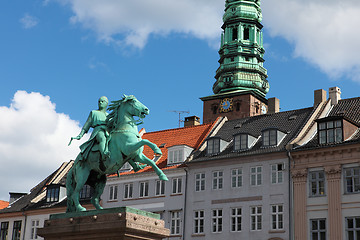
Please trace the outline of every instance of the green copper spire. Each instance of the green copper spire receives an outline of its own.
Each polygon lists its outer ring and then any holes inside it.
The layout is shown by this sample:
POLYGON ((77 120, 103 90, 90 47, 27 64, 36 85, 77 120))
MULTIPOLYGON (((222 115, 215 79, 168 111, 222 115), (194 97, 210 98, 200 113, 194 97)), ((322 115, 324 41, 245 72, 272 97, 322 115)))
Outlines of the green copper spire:
POLYGON ((264 61, 263 56, 265 52, 263 45, 263 37, 261 20, 262 16, 260 5, 260 0, 226 0, 225 7, 225 13, 222 19, 224 23, 222 27, 224 31, 221 37, 221 46, 219 52, 220 58, 219 62, 220 66, 217 70, 215 75, 216 81, 213 87, 213 91, 215 94, 233 91, 242 92, 247 92, 251 91, 263 97, 265 97, 270 88, 267 79, 267 71, 263 66, 264 61))

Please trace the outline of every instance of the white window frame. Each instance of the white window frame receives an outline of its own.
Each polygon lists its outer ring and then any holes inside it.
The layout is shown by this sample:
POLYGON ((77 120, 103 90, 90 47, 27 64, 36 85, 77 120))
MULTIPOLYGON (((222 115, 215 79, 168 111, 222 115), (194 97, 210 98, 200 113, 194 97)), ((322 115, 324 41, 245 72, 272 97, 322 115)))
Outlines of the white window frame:
POLYGON ((165 181, 161 180, 156 180, 155 189, 155 196, 161 196, 165 195, 165 181))
POLYGON ((250 208, 250 227, 251 231, 261 231, 262 229, 262 206, 253 206, 251 207, 250 208))
POLYGON ((215 171, 213 171, 212 174, 213 179, 212 180, 212 189, 215 190, 221 190, 223 187, 223 171, 219 170, 215 171))
POLYGON ((181 231, 181 211, 170 211, 170 235, 180 235, 181 231))
POLYGON ((212 138, 207 140, 207 154, 209 155, 218 154, 220 151, 220 138, 212 138))
POLYGON ((206 177, 206 174, 204 173, 196 173, 195 176, 195 191, 198 192, 205 191, 206 179, 205 181, 206 177))
POLYGON ((309 196, 312 197, 318 197, 325 196, 325 185, 326 181, 325 172, 322 170, 318 171, 310 171, 308 175, 309 175, 309 196), (317 190, 316 191, 314 194, 313 189, 317 190), (322 177, 320 176, 321 174, 322 176, 322 177))
POLYGON ((344 174, 345 192, 347 194, 353 194, 360 193, 360 167, 353 167, 351 168, 345 168, 344 170, 344 174), (349 181, 350 179, 351 185, 348 185, 349 181))
POLYGON ((276 129, 269 129, 264 131, 263 131, 262 135, 263 141, 263 146, 266 147, 273 146, 277 146, 278 144, 278 138, 277 134, 278 130, 276 129))
POLYGON ((322 218, 320 219, 310 219, 310 239, 313 240, 325 240, 326 238, 327 232, 326 219, 322 218), (320 221, 324 221, 324 223, 325 229, 320 228, 320 221), (314 226, 313 222, 316 222, 317 226, 316 230, 315 228, 314 230, 314 226), (317 236, 315 239, 313 233, 317 234, 317 236), (325 236, 325 238, 322 238, 321 235, 325 236))
POLYGON ((271 205, 271 230, 283 230, 284 228, 284 209, 283 204, 278 204, 276 205, 271 205))
POLYGON ((31 223, 31 235, 30 239, 38 239, 37 232, 38 229, 40 225, 40 220, 36 219, 34 220, 32 220, 31 223))
POLYGON ((194 232, 192 233, 197 234, 203 234, 204 232, 204 228, 205 214, 204 210, 198 210, 194 211, 194 229, 193 227, 194 232))
POLYGON ((236 151, 245 150, 249 149, 248 142, 248 134, 238 134, 234 136, 234 150, 236 151))
POLYGON ((147 181, 143 181, 139 183, 139 198, 144 198, 149 196, 149 182, 147 181))
POLYGON ((285 163, 277 163, 277 164, 273 164, 269 167, 271 167, 271 183, 274 184, 280 184, 284 182, 285 163), (279 169, 280 165, 282 169, 280 171, 279 169))
POLYGON ((351 239, 358 239, 360 234, 360 226, 358 227, 356 227, 356 220, 360 221, 360 216, 356 216, 352 217, 346 217, 345 229, 346 233, 346 239, 350 240, 350 232, 352 233, 352 237, 351 239), (352 221, 352 227, 349 227, 349 221, 352 221))
POLYGON ((253 186, 261 186, 262 184, 262 166, 255 166, 250 168, 250 185, 253 186))
POLYGON ((223 228, 223 210, 221 209, 213 209, 212 212, 212 233, 221 233, 223 228))
POLYGON ((172 181, 172 194, 178 194, 182 193, 182 178, 180 177, 176 177, 178 178, 173 178, 172 181))
POLYGON ((133 183, 125 183, 124 186, 124 199, 132 199, 133 197, 133 183))
POLYGON ((241 232, 242 230, 242 208, 231 208, 230 225, 230 231, 233 232, 241 232))
POLYGON ((231 172, 231 184, 232 188, 238 188, 242 187, 243 181, 243 175, 242 168, 235 168, 237 169, 232 169, 231 172))
POLYGON ((109 188, 109 201, 117 201, 118 197, 118 185, 110 185, 109 188))

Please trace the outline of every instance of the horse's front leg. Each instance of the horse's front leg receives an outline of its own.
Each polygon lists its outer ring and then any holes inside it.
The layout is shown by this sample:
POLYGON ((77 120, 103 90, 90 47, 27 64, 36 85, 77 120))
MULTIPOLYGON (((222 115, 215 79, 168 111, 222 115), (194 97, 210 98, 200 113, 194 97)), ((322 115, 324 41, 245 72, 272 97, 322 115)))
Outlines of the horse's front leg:
POLYGON ((165 175, 161 169, 159 169, 155 162, 148 158, 142 153, 135 158, 134 161, 149 165, 151 166, 159 177, 159 179, 164 181, 168 181, 168 179, 166 175, 165 175))
POLYGON ((153 143, 146 139, 142 139, 142 140, 133 144, 127 144, 123 150, 123 153, 128 156, 129 155, 132 153, 133 153, 142 147, 146 145, 150 147, 154 152, 155 155, 162 155, 162 154, 161 150, 157 147, 157 145, 153 143))

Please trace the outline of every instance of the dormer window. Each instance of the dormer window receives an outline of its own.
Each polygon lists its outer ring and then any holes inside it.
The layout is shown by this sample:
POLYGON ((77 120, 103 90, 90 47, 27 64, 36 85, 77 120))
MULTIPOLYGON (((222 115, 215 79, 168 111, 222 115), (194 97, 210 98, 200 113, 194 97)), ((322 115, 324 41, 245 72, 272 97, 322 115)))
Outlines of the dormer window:
POLYGON ((48 185, 47 188, 46 198, 46 202, 50 203, 53 202, 57 202, 61 199, 66 195, 66 191, 65 187, 62 186, 57 184, 52 184, 54 185, 48 185))
POLYGON ((80 199, 90 199, 93 195, 93 191, 91 187, 89 185, 85 184, 82 189, 80 193, 80 199))
POLYGON ((286 135, 286 134, 282 132, 277 129, 267 129, 262 131, 262 137, 263 145, 264 147, 277 146, 286 135))
POLYGON ((168 148, 168 164, 178 164, 183 162, 186 160, 193 150, 194 149, 185 145, 179 145, 177 146, 173 146, 168 148))
POLYGON ((220 138, 213 138, 208 140, 207 141, 207 154, 210 155, 216 154, 220 152, 220 138))
POLYGON ((333 120, 331 121, 324 122, 320 122, 319 121, 318 126, 319 144, 336 143, 344 141, 343 140, 343 133, 342 120, 333 120))
POLYGON ((256 138, 248 134, 239 134, 234 136, 234 150, 237 151, 246 150, 250 148, 256 140, 256 138))

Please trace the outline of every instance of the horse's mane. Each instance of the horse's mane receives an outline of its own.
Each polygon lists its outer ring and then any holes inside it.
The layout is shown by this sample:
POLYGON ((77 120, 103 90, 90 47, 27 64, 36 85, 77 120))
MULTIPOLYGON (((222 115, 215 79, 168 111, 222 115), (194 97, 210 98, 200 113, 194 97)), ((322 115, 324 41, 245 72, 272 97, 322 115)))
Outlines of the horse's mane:
POLYGON ((132 100, 136 100, 135 96, 131 95, 128 96, 124 94, 121 100, 113 101, 111 103, 108 108, 108 111, 111 111, 109 115, 107 116, 106 123, 109 132, 110 132, 115 129, 117 125, 118 113, 119 112, 118 110, 121 105, 122 104, 132 100))

